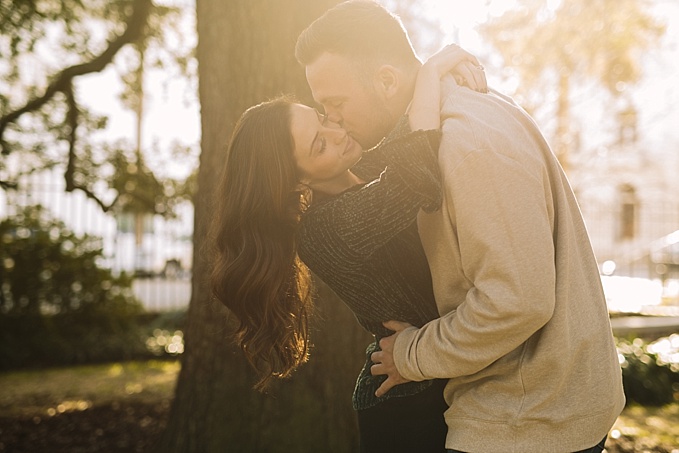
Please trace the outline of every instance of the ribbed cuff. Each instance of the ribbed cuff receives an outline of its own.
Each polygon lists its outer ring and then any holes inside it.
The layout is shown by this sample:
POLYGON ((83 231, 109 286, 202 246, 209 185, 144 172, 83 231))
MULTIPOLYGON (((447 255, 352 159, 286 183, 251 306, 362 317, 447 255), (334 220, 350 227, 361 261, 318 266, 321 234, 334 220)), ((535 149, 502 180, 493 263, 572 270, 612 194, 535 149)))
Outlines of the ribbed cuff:
POLYGON ((399 333, 394 344, 393 355, 394 364, 402 377, 412 381, 421 381, 426 379, 419 368, 417 364, 416 348, 414 343, 419 329, 415 327, 408 327, 399 333))

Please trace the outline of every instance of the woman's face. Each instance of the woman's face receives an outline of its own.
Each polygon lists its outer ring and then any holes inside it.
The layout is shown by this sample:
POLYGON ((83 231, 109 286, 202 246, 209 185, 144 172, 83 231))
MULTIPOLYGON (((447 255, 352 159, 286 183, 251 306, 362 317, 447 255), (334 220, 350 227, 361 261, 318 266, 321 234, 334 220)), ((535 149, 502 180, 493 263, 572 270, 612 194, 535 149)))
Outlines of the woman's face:
POLYGON ((346 178, 349 169, 359 161, 362 155, 362 147, 342 129, 338 124, 330 122, 314 108, 294 103, 291 107, 291 131, 294 142, 294 154, 301 182, 307 184, 312 188, 319 183, 326 183, 346 178))

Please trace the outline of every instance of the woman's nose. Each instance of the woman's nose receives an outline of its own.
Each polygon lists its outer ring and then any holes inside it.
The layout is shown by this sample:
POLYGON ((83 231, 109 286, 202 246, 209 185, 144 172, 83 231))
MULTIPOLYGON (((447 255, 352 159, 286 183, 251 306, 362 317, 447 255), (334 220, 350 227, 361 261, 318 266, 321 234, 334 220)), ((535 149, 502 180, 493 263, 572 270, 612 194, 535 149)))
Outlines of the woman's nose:
POLYGON ((342 125, 343 118, 342 117, 337 111, 333 110, 326 110, 327 116, 327 121, 330 122, 334 123, 340 126, 342 125))
POLYGON ((328 125, 329 133, 331 136, 334 142, 339 143, 343 141, 347 134, 345 130, 345 129, 336 124, 332 124, 332 123, 328 125))

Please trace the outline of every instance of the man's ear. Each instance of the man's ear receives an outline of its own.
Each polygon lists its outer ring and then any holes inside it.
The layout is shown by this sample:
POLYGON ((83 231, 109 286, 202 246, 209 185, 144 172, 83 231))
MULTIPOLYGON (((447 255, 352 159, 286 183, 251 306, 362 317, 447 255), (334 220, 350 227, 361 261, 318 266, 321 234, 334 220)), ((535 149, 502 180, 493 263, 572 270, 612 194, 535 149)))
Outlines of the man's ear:
POLYGON ((376 73, 374 82, 376 90, 386 99, 392 99, 397 93, 400 86, 400 72, 393 66, 385 64, 379 67, 376 73))

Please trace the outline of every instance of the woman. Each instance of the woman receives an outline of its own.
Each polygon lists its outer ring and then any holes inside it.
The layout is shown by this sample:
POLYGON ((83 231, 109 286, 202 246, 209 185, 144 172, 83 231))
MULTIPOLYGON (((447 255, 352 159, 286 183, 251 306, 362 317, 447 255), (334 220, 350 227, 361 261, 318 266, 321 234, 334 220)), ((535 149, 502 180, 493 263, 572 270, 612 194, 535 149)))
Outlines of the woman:
POLYGON ((374 395, 383 378, 370 375, 370 354, 376 350, 379 338, 392 334, 381 323, 394 318, 420 326, 438 316, 428 267, 414 221, 419 209, 437 209, 441 196, 437 160, 439 136, 439 78, 455 69, 455 74, 485 92, 485 77, 475 58, 456 46, 448 46, 428 60, 420 70, 409 111, 389 137, 367 153, 342 129, 315 110, 283 98, 248 108, 235 127, 225 164, 213 237, 217 254, 212 276, 214 294, 241 320, 236 339, 250 362, 262 377, 255 387, 262 390, 272 377, 286 377, 308 358, 308 319, 312 308, 310 270, 325 281, 352 310, 363 327, 376 337, 367 351, 367 362, 356 383, 353 403, 358 412, 362 451, 443 451, 446 428, 442 415, 447 407, 442 398, 442 381, 401 384, 379 399, 374 395))

